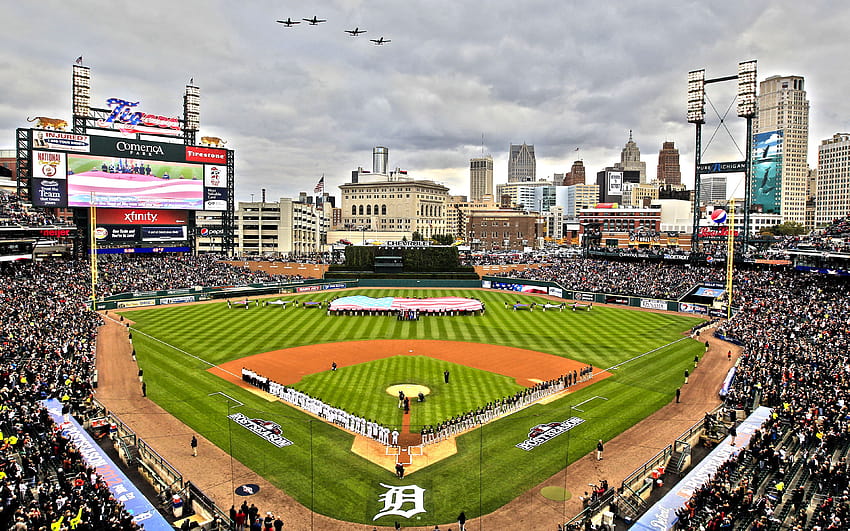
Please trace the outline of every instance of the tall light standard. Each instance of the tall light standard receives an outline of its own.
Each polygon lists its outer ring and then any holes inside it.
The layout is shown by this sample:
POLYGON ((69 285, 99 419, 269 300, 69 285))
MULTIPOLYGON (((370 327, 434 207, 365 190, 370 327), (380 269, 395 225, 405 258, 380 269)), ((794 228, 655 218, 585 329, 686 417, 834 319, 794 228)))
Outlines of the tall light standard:
MULTIPOLYGON (((706 79, 704 69, 691 71, 688 74, 687 122, 695 124, 695 161, 693 229, 691 248, 695 249, 699 241, 700 201, 701 174, 706 173, 736 173, 743 170, 745 174, 745 192, 743 233, 741 240, 745 247, 748 241, 750 213, 752 154, 752 121, 756 114, 756 90, 757 62, 753 60, 739 63, 737 75, 706 79), (709 84, 737 80, 737 116, 746 119, 746 152, 743 161, 725 162, 702 164, 702 126, 705 122, 705 103, 706 97, 705 86, 709 84)), ((717 128, 725 127, 725 115, 719 116, 720 122, 717 128)))

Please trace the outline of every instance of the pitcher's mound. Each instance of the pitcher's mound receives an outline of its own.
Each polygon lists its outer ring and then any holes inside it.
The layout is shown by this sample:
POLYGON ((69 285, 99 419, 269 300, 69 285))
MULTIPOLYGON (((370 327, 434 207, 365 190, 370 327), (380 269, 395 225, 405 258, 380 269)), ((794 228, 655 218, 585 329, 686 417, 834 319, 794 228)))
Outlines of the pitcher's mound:
POLYGON ((406 397, 416 397, 420 392, 424 395, 430 394, 430 388, 422 385, 414 384, 398 384, 387 387, 385 391, 396 398, 401 390, 406 397))

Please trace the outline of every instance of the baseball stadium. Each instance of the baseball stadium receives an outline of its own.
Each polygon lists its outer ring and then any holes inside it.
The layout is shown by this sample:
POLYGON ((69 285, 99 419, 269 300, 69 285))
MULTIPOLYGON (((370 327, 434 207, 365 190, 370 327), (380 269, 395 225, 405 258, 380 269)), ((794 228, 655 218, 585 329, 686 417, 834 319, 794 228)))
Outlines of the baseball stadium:
MULTIPOLYGON (((664 247, 648 232, 618 233, 594 222, 574 242, 475 252, 432 235, 411 241, 343 242, 318 251, 277 257, 237 253, 234 152, 218 137, 200 137, 198 87, 187 84, 182 119, 139 113, 115 119, 124 100, 106 100, 117 108, 95 108, 88 99, 90 71, 78 61, 74 68, 74 108, 71 122, 38 116, 36 127, 17 129, 14 189, 0 191, 0 394, 0 483, 4 497, 0 529, 101 530, 454 530, 847 529, 850 521, 848 326, 850 319, 850 216, 802 237, 736 240, 734 218, 707 212, 720 236, 669 237, 664 247), (219 248, 200 253, 201 240, 219 248)), ((328 205, 304 201, 297 207, 315 215, 328 205)))

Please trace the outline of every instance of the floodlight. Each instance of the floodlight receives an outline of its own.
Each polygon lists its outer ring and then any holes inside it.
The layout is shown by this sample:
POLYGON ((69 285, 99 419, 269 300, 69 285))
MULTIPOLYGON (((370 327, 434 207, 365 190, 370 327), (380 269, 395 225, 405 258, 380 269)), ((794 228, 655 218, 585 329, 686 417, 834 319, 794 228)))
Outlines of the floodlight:
POLYGON ((199 131, 200 111, 200 89, 192 84, 186 86, 184 98, 184 128, 188 131, 199 131))
POLYGON ((756 112, 756 89, 757 63, 754 59, 753 61, 739 62, 738 67, 737 115, 740 117, 751 118, 755 116, 756 112))
POLYGON ((687 121, 690 123, 704 123, 705 117, 705 69, 690 71, 688 74, 688 92, 687 121))
POLYGON ((73 116, 88 117, 90 106, 90 68, 79 65, 74 65, 72 73, 72 86, 73 90, 72 94, 73 116))

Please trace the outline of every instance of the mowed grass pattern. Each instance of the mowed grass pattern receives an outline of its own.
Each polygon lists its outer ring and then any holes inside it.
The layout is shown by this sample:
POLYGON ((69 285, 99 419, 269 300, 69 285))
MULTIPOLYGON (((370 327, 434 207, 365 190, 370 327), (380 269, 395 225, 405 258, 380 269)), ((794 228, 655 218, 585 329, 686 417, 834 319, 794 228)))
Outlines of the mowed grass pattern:
MULTIPOLYGON (((390 316, 327 316, 324 310, 272 307, 229 310, 224 302, 128 312, 127 317, 136 322, 134 340, 140 365, 145 371, 149 396, 171 413, 312 510, 340 519, 369 525, 390 526, 398 519, 403 526, 447 524, 462 510, 470 517, 489 513, 592 450, 597 439, 609 440, 672 400, 685 368, 693 368, 693 355, 703 353, 702 345, 681 335, 700 320, 692 317, 634 311, 623 308, 595 306, 592 311, 514 311, 506 309, 504 302, 540 302, 539 298, 513 292, 438 290, 355 290, 344 293, 374 296, 421 297, 460 296, 480 298, 488 308, 483 316, 425 316, 419 321, 401 322, 390 316), (257 353, 310 344, 360 340, 405 338, 463 341, 520 347, 567 357, 604 369, 657 349, 618 368, 613 376, 550 404, 531 407, 458 438, 458 453, 401 479, 350 452, 353 437, 280 402, 269 402, 206 371, 210 366, 257 353), (379 497, 387 491, 380 484, 417 485, 425 490, 426 513, 409 520, 393 516, 372 520, 383 506, 379 497), (234 410, 280 424, 293 445, 278 449, 226 419, 234 405, 216 393, 221 391, 245 404, 234 410), (536 424, 565 420, 577 414, 586 422, 529 453, 515 447, 536 424), (586 402, 578 413, 571 406, 586 402)), ((341 295, 340 291, 282 296, 291 300, 325 300, 341 295)), ((437 379, 436 388, 441 385, 442 370, 422 369, 423 378, 437 379)), ((390 397, 377 392, 368 398, 391 407, 390 397)), ((333 382, 322 382, 320 393, 335 392, 333 382)), ((486 402, 486 390, 478 402, 486 402)), ((298 385, 314 385, 307 380, 298 385)))
POLYGON ((438 360, 424 356, 395 356, 392 357, 314 374, 304 378, 295 387, 347 411, 389 427, 398 428, 402 425, 403 410, 398 408, 398 395, 390 395, 385 391, 389 386, 408 383, 426 386, 431 390, 423 403, 417 403, 415 395, 410 397, 411 403, 410 423, 412 432, 425 425, 435 425, 452 417, 476 409, 489 402, 519 392, 524 388, 514 382, 513 378, 438 360), (450 370, 450 384, 444 382, 443 370, 450 370))

